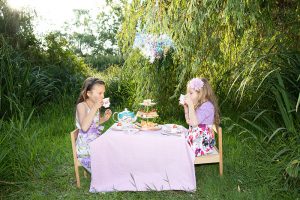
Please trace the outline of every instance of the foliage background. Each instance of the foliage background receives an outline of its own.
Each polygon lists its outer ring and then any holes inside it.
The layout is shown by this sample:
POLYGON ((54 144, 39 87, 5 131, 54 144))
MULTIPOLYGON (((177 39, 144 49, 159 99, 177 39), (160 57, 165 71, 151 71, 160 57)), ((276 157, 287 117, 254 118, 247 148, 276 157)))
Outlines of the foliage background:
MULTIPOLYGON (((27 193, 31 197, 40 197, 47 194, 45 183, 49 184, 56 173, 60 174, 61 179, 57 178, 56 185, 48 186, 54 196, 62 198, 58 188, 69 188, 73 180, 63 177, 69 177, 72 166, 72 162, 64 163, 71 156, 68 133, 73 127, 75 102, 83 80, 89 76, 98 76, 107 82, 107 94, 112 100, 112 109, 120 110, 126 107, 136 111, 141 99, 150 98, 157 100, 161 123, 174 122, 184 124, 182 112, 178 104, 179 93, 185 93, 186 82, 193 77, 199 76, 208 78, 218 97, 220 106, 224 133, 224 144, 225 178, 218 181, 209 178, 214 174, 210 165, 204 168, 204 176, 198 171, 197 178, 205 177, 209 184, 198 186, 207 188, 205 193, 197 194, 193 197, 212 198, 228 198, 233 197, 245 199, 287 198, 294 199, 299 196, 300 172, 300 121, 299 110, 300 98, 299 1, 293 0, 249 0, 205 1, 189 0, 157 1, 153 0, 145 1, 134 0, 130 3, 121 1, 121 6, 114 6, 113 1, 107 1, 116 17, 112 29, 102 29, 97 38, 88 30, 90 21, 88 12, 81 11, 76 25, 85 27, 87 32, 66 34, 62 31, 54 31, 45 36, 42 41, 34 35, 32 22, 33 14, 23 11, 17 11, 8 7, 5 0, 0 0, 0 167, 0 198, 5 197, 3 192, 18 196, 18 192, 27 193), (164 58, 151 64, 136 50, 131 49, 137 30, 154 34, 165 33, 172 37, 176 48, 164 58), (117 50, 103 48, 103 42, 110 38, 118 46, 117 50), (77 43, 92 47, 93 51, 85 54, 77 43), (237 185, 245 189, 238 191, 231 189, 237 185), (80 17, 85 18, 87 23, 80 24, 80 17), (221 193, 215 192, 216 183, 220 189, 221 193), (257 189, 257 184, 263 184, 263 189, 257 189), (35 188, 31 194, 29 188, 35 188), (35 186, 37 181, 41 187, 35 186)), ((105 24, 108 17, 100 13, 97 21, 105 24)), ((69 198, 76 196, 78 192, 72 191, 66 194, 69 198)), ((187 194, 171 194, 185 199, 187 194)), ((170 197, 169 193, 163 193, 160 198, 170 197)), ((149 196, 159 198, 156 193, 149 196)), ((148 199, 147 193, 141 195, 148 199)), ((133 198, 140 195, 132 194, 133 198)))

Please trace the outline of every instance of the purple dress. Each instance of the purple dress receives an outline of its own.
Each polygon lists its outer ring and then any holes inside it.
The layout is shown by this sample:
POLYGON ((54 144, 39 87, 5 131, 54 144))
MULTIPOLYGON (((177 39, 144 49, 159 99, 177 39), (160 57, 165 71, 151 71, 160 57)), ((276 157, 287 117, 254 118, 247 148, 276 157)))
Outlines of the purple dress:
POLYGON ((212 153, 215 145, 215 140, 214 133, 212 127, 214 123, 214 116, 215 110, 213 104, 209 101, 208 101, 199 106, 196 110, 196 114, 198 122, 198 126, 194 127, 190 126, 189 129, 188 133, 186 137, 188 144, 190 145, 194 152, 196 157, 199 156, 206 155, 204 154, 212 153))
MULTIPOLYGON (((91 124, 89 129, 85 132, 81 129, 78 119, 77 112, 76 115, 76 125, 79 130, 79 133, 76 142, 76 147, 77 155, 78 159, 84 168, 91 172, 91 167, 90 152, 89 143, 100 136, 101 132, 102 129, 103 131, 103 126, 100 126, 99 120, 100 120, 99 116, 99 112, 97 112, 91 124)), ((91 112, 89 108, 87 108, 87 112, 91 112)))

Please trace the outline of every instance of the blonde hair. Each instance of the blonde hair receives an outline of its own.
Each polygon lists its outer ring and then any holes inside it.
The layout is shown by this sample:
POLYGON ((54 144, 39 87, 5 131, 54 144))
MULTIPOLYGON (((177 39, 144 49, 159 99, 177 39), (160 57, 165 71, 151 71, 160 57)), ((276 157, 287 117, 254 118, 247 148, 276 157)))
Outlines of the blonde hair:
MULTIPOLYGON (((198 94, 198 101, 196 105, 195 104, 195 109, 201 106, 206 100, 209 101, 213 104, 215 110, 214 115, 214 123, 217 125, 221 124, 220 123, 220 114, 216 96, 214 92, 207 79, 205 78, 198 78, 204 83, 202 88, 199 90, 195 90, 198 94)), ((190 80, 187 85, 187 92, 189 91, 190 87, 189 88, 190 82, 190 80)))
POLYGON ((93 86, 96 84, 104 85, 105 87, 105 82, 99 79, 99 78, 90 77, 86 79, 83 84, 81 90, 79 97, 77 101, 77 105, 78 104, 84 101, 89 98, 88 97, 87 92, 92 90, 93 86))

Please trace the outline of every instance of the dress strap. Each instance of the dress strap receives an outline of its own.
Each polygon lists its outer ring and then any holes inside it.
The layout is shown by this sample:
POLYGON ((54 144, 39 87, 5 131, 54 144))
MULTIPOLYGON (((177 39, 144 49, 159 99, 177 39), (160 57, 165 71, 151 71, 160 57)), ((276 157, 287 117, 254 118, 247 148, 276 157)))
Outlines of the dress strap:
POLYGON ((85 106, 86 105, 88 112, 91 110, 87 103, 84 101, 85 106))

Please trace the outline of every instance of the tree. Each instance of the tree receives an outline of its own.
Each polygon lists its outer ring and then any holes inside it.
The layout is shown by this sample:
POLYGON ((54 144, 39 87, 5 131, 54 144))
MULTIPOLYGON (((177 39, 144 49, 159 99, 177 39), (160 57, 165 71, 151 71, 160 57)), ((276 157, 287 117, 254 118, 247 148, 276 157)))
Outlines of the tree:
POLYGON ((122 56, 119 50, 116 38, 116 35, 118 31, 123 18, 122 13, 122 9, 123 3, 121 2, 117 3, 113 1, 106 1, 106 9, 104 10, 99 9, 97 16, 93 17, 91 10, 74 10, 75 19, 72 23, 66 24, 65 33, 64 33, 67 37, 76 54, 82 57, 84 57, 86 62, 99 69, 103 69, 107 68, 110 64, 118 64, 122 63, 122 56), (70 33, 69 30, 76 30, 70 33))
MULTIPOLYGON (((203 76, 208 78, 220 96, 226 96, 229 91, 238 91, 227 99, 234 102, 236 98, 238 104, 244 97, 250 103, 257 93, 245 96, 245 85, 251 91, 255 79, 262 79, 268 71, 273 68, 267 59, 261 59, 263 56, 277 52, 299 50, 299 30, 300 26, 298 14, 299 1, 258 1, 254 0, 232 1, 200 1, 196 0, 184 1, 177 0, 171 1, 164 1, 152 0, 146 1, 134 0, 126 6, 122 28, 118 35, 120 49, 126 58, 125 67, 132 79, 136 81, 138 97, 145 92, 145 88, 153 88, 153 81, 144 81, 145 70, 148 70, 147 80, 157 78, 157 74, 153 72, 160 63, 158 62, 151 65, 137 52, 132 49, 138 25, 148 33, 158 34, 162 32, 172 37, 176 47, 171 68, 176 72, 172 93, 168 96, 178 95, 185 90, 186 81, 195 76, 203 76), (240 83, 235 85, 231 83, 240 83)), ((164 82, 173 76, 166 76, 156 83, 164 82)), ((156 97, 160 95, 159 89, 154 92, 156 97)))

